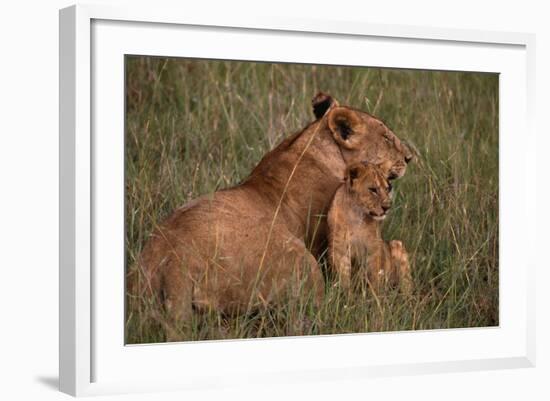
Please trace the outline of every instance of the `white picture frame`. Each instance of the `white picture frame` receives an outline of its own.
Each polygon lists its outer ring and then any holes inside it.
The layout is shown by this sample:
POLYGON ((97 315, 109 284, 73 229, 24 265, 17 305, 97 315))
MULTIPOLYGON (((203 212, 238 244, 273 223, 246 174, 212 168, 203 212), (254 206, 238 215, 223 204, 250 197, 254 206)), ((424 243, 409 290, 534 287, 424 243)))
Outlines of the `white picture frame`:
POLYGON ((210 15, 187 14, 184 10, 79 5, 60 10, 60 390, 73 395, 86 395, 247 385, 250 381, 265 383, 369 377, 421 373, 526 367, 535 366, 534 260, 530 251, 534 239, 518 233, 535 231, 536 210, 527 203, 526 191, 515 191, 512 182, 534 188, 535 152, 534 113, 534 35, 371 24, 364 22, 303 20, 247 15, 239 18, 210 15), (117 228, 123 223, 123 164, 123 54, 137 54, 319 63, 500 72, 500 179, 501 247, 500 327, 489 328, 251 340, 124 346, 122 310, 124 276, 122 230, 107 230, 106 222, 117 228), (363 46, 380 51, 366 60, 361 52, 345 52, 346 47, 355 49, 363 46), (316 46, 331 47, 331 52, 315 52, 316 46), (412 50, 425 57, 409 57, 412 50), (108 132, 114 135, 93 135, 98 132, 108 132), (517 142, 517 132, 521 132, 522 142, 517 142), (216 359, 215 367, 205 361, 216 359))

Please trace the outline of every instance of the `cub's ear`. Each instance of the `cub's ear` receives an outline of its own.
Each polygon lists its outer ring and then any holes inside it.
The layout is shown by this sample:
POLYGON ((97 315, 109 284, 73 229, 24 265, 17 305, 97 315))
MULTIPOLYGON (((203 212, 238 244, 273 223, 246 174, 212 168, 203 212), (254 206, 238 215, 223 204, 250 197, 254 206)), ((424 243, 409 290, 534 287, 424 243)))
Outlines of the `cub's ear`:
POLYGON ((361 162, 359 162, 351 165, 346 168, 345 179, 349 186, 353 186, 354 181, 359 178, 363 176, 365 173, 367 168, 365 164, 361 162))
POLYGON ((312 100, 313 112, 316 118, 319 119, 323 117, 329 109, 333 108, 338 106, 338 102, 329 95, 322 92, 319 92, 312 100))
POLYGON ((359 138, 357 136, 361 122, 357 112, 344 107, 336 107, 329 111, 328 118, 328 126, 331 131, 336 142, 348 149, 353 149, 358 141, 359 138))

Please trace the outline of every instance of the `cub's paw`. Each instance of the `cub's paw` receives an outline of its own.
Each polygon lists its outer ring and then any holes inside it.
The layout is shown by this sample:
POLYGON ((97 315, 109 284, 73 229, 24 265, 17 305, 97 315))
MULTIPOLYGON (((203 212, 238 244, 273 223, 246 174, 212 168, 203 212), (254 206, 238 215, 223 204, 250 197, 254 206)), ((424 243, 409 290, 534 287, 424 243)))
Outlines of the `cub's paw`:
POLYGON ((412 292, 412 286, 413 286, 411 274, 408 254, 402 242, 397 240, 394 240, 389 242, 390 251, 392 262, 393 267, 398 279, 399 284, 403 292, 409 296, 412 292))
POLYGON ((402 263, 407 263, 408 265, 408 255, 404 246, 402 242, 398 240, 393 240, 389 242, 389 245, 392 259, 397 262, 402 263))

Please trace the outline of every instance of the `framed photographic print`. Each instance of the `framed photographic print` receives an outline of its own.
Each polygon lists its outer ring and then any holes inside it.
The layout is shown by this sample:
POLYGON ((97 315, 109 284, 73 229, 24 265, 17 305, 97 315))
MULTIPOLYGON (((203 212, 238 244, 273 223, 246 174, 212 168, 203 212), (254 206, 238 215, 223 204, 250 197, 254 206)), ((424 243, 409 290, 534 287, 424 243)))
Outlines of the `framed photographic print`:
POLYGON ((531 35, 283 19, 244 18, 240 20, 137 9, 116 9, 100 6, 73 6, 60 12, 60 233, 60 390, 75 395, 199 388, 280 381, 356 378, 416 373, 533 366, 534 362, 534 292, 530 235, 535 213, 520 185, 533 185, 529 171, 534 169, 532 120, 534 39, 531 35))

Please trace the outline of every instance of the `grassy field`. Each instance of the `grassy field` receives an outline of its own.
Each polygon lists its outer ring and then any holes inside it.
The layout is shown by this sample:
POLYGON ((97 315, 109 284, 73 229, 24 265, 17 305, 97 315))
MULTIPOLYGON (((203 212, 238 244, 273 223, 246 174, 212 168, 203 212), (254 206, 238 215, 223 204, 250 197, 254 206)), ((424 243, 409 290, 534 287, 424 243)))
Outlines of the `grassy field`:
MULTIPOLYGON (((131 269, 151 229, 177 207, 201 195, 234 185, 246 177, 262 156, 287 136, 301 129, 313 119, 310 103, 312 96, 320 90, 329 93, 342 104, 365 110, 381 118, 400 137, 415 145, 419 155, 404 177, 395 182, 394 206, 384 228, 384 238, 402 240, 409 252, 415 289, 412 297, 405 297, 397 291, 389 291, 378 297, 365 290, 350 298, 331 288, 321 309, 316 311, 305 302, 289 303, 257 314, 227 318, 214 312, 195 316, 185 335, 185 339, 193 340, 470 327, 498 325, 498 76, 494 74, 422 71, 209 61, 139 57, 128 57, 126 67, 126 250, 127 268, 131 269)), ((127 309, 126 335, 128 343, 165 342, 165 332, 158 320, 148 318, 151 305, 144 299, 127 309)))

